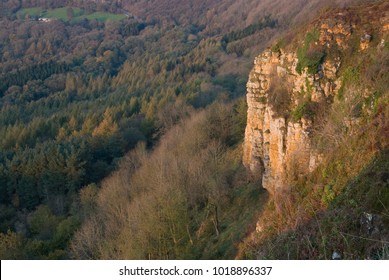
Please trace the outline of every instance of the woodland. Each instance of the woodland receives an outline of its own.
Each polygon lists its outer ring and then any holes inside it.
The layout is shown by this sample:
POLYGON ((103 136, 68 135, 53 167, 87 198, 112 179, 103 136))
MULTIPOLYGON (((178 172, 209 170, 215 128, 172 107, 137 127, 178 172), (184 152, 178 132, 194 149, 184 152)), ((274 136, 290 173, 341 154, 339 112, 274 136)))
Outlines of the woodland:
MULTIPOLYGON (((0 4, 0 259, 225 259, 258 257, 257 243, 243 242, 255 229, 256 219, 267 203, 268 193, 260 187, 260 181, 242 166, 242 145, 246 123, 246 82, 255 57, 266 47, 282 38, 287 45, 298 30, 289 27, 306 22, 318 12, 324 13, 329 8, 320 1, 291 1, 289 8, 281 1, 225 1, 217 0, 195 1, 154 1, 2 0, 0 4), (50 22, 39 21, 40 17, 50 17, 50 22)), ((296 254, 296 258, 317 258, 321 255, 296 254)), ((341 7, 355 0, 328 2, 341 7)), ((284 258, 284 255, 268 254, 268 258, 284 258)))
MULTIPOLYGON (((0 136, 0 152, 1 258, 73 258, 69 243, 75 232, 96 206, 97 193, 105 183, 104 178, 116 172, 127 160, 126 153, 134 149, 152 150, 164 134, 184 119, 199 118, 204 122, 204 117, 191 116, 217 100, 222 102, 218 109, 223 115, 209 115, 217 129, 213 131, 210 127, 204 133, 200 149, 212 149, 220 154, 227 147, 232 147, 242 140, 245 123, 245 75, 248 71, 250 52, 256 42, 241 42, 247 37, 263 30, 270 30, 276 27, 278 21, 268 16, 249 26, 217 37, 202 34, 204 26, 197 24, 181 24, 169 19, 154 18, 141 20, 131 17, 118 21, 81 19, 73 22, 71 16, 61 19, 54 18, 49 22, 41 22, 28 14, 34 12, 31 8, 38 7, 48 13, 62 7, 70 7, 75 11, 79 9, 87 13, 102 12, 115 14, 123 13, 119 5, 87 1, 82 5, 75 1, 2 1, 0 33, 0 82, 0 136), (241 66, 230 68, 231 59, 241 66), (221 132, 220 122, 227 129, 221 132)), ((204 207, 211 207, 206 194, 198 195, 204 207)), ((76 255, 76 257, 102 257, 98 255, 76 255)), ((205 164, 200 156, 198 164, 205 164)))

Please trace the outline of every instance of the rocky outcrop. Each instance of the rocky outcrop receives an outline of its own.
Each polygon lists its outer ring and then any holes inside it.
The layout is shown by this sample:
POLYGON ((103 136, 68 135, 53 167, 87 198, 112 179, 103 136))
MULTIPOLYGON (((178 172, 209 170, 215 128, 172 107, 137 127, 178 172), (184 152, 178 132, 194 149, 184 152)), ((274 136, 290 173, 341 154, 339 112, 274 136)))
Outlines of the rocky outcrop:
POLYGON ((297 57, 295 53, 273 52, 268 50, 256 58, 254 68, 251 72, 247 86, 247 98, 248 108, 247 125, 245 133, 244 152, 243 163, 256 175, 262 177, 263 187, 272 192, 279 188, 286 188, 288 184, 288 177, 313 170, 317 164, 319 157, 311 147, 310 134, 311 121, 303 118, 295 123, 286 117, 277 117, 272 107, 267 103, 270 85, 273 79, 280 78, 280 81, 291 86, 292 108, 297 106, 297 96, 303 91, 311 91, 312 99, 318 101, 333 93, 337 83, 331 79, 336 76, 339 63, 326 62, 321 75, 326 73, 327 79, 319 78, 319 75, 310 75, 305 72, 301 75, 296 72, 297 57))
POLYGON ((245 134, 243 163, 253 174, 261 179, 263 187, 273 193, 279 190, 287 189, 291 181, 314 170, 320 161, 321 155, 313 148, 311 136, 314 118, 303 112, 309 108, 317 109, 320 104, 331 104, 342 85, 342 80, 339 76, 339 70, 342 64, 342 54, 352 51, 364 52, 371 47, 375 34, 381 33, 382 43, 376 46, 383 48, 385 44, 384 35, 387 31, 388 18, 384 11, 374 21, 375 30, 369 26, 371 19, 371 11, 367 10, 364 18, 358 18, 346 11, 315 22, 310 34, 300 41, 298 47, 293 50, 286 51, 279 48, 268 49, 256 58, 247 85, 247 101, 248 105, 247 124, 245 134), (277 96, 280 92, 284 94, 279 98, 288 99, 288 107, 277 105, 277 96))
MULTIPOLYGON (((332 99, 340 87, 341 82, 338 78, 338 71, 341 65, 341 57, 336 57, 331 59, 327 58, 319 65, 317 70, 310 74, 307 68, 300 73, 296 71, 298 60, 297 52, 286 52, 282 50, 272 51, 268 49, 255 59, 254 67, 250 74, 247 86, 247 99, 248 107, 247 124, 245 135, 243 163, 252 173, 261 178, 263 187, 272 192, 282 189, 288 188, 288 183, 292 178, 300 176, 312 171, 320 161, 320 156, 312 146, 311 140, 312 120, 304 115, 297 119, 293 116, 303 106, 303 102, 308 101, 312 103, 326 102, 332 99), (287 114, 282 115, 268 102, 270 95, 274 94, 271 88, 271 83, 282 83, 287 88, 291 103, 287 114)), ((352 26, 342 21, 341 14, 335 22, 327 20, 318 25, 320 35, 317 41, 313 43, 321 48, 330 48, 336 45, 339 48, 347 48, 347 39, 352 33, 352 26)))

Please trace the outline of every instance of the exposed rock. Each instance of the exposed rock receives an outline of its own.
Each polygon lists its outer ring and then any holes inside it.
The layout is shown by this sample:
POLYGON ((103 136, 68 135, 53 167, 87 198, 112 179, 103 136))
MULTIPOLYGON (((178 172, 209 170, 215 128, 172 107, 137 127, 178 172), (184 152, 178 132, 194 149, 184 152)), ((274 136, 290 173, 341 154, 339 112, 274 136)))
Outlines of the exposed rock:
POLYGON ((366 34, 362 36, 360 40, 360 50, 364 50, 368 48, 370 43, 372 39, 372 36, 368 34, 366 34))
MULTIPOLYGON (((380 13, 378 17, 372 19, 378 27, 373 30, 352 12, 346 10, 316 22, 310 30, 310 36, 306 38, 303 44, 309 39, 309 45, 305 45, 307 55, 304 65, 307 69, 295 68, 298 64, 298 49, 302 50, 301 45, 293 50, 286 51, 282 49, 272 52, 269 48, 256 58, 247 85, 247 101, 248 105, 247 124, 245 134, 243 162, 245 166, 251 170, 254 175, 261 179, 263 187, 273 193, 278 189, 287 189, 292 181, 311 172, 318 166, 322 157, 313 147, 311 135, 315 111, 303 111, 305 104, 314 110, 323 104, 331 104, 342 85, 342 80, 339 76, 339 70, 342 65, 342 55, 356 46, 352 45, 361 33, 359 49, 364 50, 372 45, 372 34, 383 41, 376 47, 385 48, 384 36, 380 36, 381 26, 385 31, 389 30, 389 12, 380 13), (286 88, 286 93, 290 98, 286 109, 283 105, 277 108, 276 97, 272 94, 280 94, 274 84, 281 84, 286 88), (317 69, 312 69, 312 65, 316 66, 315 56, 323 54, 317 69)), ((357 117, 343 120, 351 129, 357 121, 357 117)), ((285 90, 278 90, 285 95, 285 90)))
POLYGON ((366 235, 369 236, 375 235, 379 234, 383 227, 382 220, 382 218, 378 215, 371 214, 366 212, 364 212, 361 216, 360 220, 361 232, 366 235))
POLYGON ((326 46, 330 46, 336 44, 342 48, 348 48, 347 39, 352 35, 352 26, 348 23, 347 23, 343 14, 338 14, 337 19, 329 19, 324 21, 320 26, 320 37, 319 41, 321 45, 326 46))
POLYGON ((379 45, 378 44, 378 48, 383 49, 385 46, 385 39, 382 39, 379 45))
POLYGON ((324 75, 329 79, 331 80, 335 80, 337 78, 337 74, 341 64, 340 58, 337 58, 337 61, 327 60, 324 62, 322 67, 324 75))
POLYGON ((335 251, 336 252, 333 252, 332 256, 332 260, 341 260, 342 258, 341 254, 335 251))
POLYGON ((309 135, 312 124, 310 120, 303 118, 295 123, 284 117, 278 117, 273 108, 268 104, 269 86, 276 77, 291 87, 291 99, 294 109, 298 104, 298 100, 302 92, 310 94, 313 102, 319 102, 336 93, 336 85, 335 80, 340 64, 340 58, 336 61, 327 61, 322 67, 322 77, 305 72, 298 74, 295 69, 298 61, 296 53, 286 53, 282 51, 275 53, 268 50, 256 58, 254 68, 251 73, 247 85, 248 116, 245 137, 243 162, 255 175, 262 179, 263 187, 273 192, 279 188, 287 188, 290 176, 299 176, 313 170, 320 161, 320 156, 313 150, 309 135))
POLYGON ((260 223, 262 222, 257 222, 256 227, 256 232, 258 233, 263 231, 263 229, 264 229, 262 224, 260 223))
POLYGON ((385 16, 381 18, 380 22, 381 22, 382 27, 382 31, 385 32, 389 31, 389 12, 386 12, 385 16))

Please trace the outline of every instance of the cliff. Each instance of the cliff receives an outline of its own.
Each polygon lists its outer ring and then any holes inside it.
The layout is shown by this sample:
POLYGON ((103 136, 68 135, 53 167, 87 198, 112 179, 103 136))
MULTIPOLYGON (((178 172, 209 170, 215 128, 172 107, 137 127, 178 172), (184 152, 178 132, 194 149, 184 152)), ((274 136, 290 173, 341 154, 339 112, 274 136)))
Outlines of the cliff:
MULTIPOLYGON (((265 51, 256 58, 247 85, 247 101, 248 105, 247 124, 245 134, 243 164, 256 176, 262 179, 262 186, 272 193, 287 189, 291 180, 307 174, 315 169, 323 156, 315 147, 312 142, 317 119, 325 117, 325 113, 339 97, 343 89, 345 78, 343 74, 346 64, 355 56, 367 55, 371 49, 378 50, 386 48, 387 44, 389 28, 389 22, 388 3, 378 6, 366 7, 362 12, 351 9, 329 13, 312 23, 305 34, 305 38, 301 38, 285 47, 282 42, 265 51)), ((357 116, 356 118, 343 120, 351 123, 357 121, 357 116)), ((365 95, 373 94, 367 89, 365 95)))
MULTIPOLYGON (((282 78, 277 81, 288 84, 291 96, 298 95, 301 86, 305 87, 305 81, 309 80, 311 84, 314 80, 314 76, 306 73, 299 75, 295 70, 297 62, 296 54, 292 53, 274 52, 268 50, 256 58, 254 70, 251 72, 247 88, 247 96, 248 110, 247 125, 245 134, 244 151, 244 164, 255 174, 262 176, 263 187, 273 192, 276 188, 283 188, 287 187, 287 180, 288 172, 297 165, 302 173, 312 169, 315 165, 317 155, 311 148, 309 135, 310 121, 304 118, 298 122, 294 122, 283 116, 278 117, 267 100, 270 94, 269 89, 273 79, 282 78)), ((321 95, 323 91, 319 84, 315 94, 321 95)))

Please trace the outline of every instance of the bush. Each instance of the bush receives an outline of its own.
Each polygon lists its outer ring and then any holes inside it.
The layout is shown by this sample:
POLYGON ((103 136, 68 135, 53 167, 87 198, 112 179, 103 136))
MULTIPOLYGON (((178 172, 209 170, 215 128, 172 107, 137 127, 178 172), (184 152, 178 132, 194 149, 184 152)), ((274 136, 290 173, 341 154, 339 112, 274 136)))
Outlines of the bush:
POLYGON ((305 68, 308 68, 308 74, 317 74, 319 66, 323 61, 325 54, 322 49, 313 44, 319 39, 319 33, 316 29, 312 32, 308 33, 305 39, 303 47, 298 49, 297 55, 298 57, 298 63, 296 67, 296 71, 301 74, 305 68))
POLYGON ((32 213, 29 223, 31 233, 37 236, 38 239, 47 240, 52 238, 59 223, 59 218, 54 215, 47 206, 40 205, 36 211, 32 213))
POLYGON ((282 79, 276 74, 274 74, 271 80, 271 83, 269 89, 268 99, 268 103, 271 107, 275 114, 275 117, 283 117, 285 118, 289 116, 289 113, 291 101, 290 95, 288 91, 288 85, 286 79, 282 79))
POLYGON ((361 75, 360 74, 360 69, 356 68, 350 66, 345 69, 342 75, 342 81, 341 86, 339 89, 337 97, 340 101, 341 100, 344 98, 346 87, 350 85, 356 85, 360 84, 361 75))
POLYGON ((315 74, 318 72, 319 66, 323 61, 325 54, 319 50, 317 49, 311 49, 306 51, 302 50, 299 49, 298 54, 298 63, 296 67, 296 70, 300 75, 304 69, 308 67, 308 73, 311 74, 315 74))
POLYGON ((311 119, 314 117, 315 113, 315 109, 317 104, 314 102, 307 100, 297 106, 292 113, 292 121, 295 122, 299 121, 302 117, 311 119))
POLYGON ((2 233, 0 233, 0 257, 2 260, 9 259, 20 259, 23 257, 22 248, 23 243, 22 236, 21 236, 16 233, 9 230, 6 234, 2 233))
POLYGON ((327 207, 329 206, 332 201, 336 198, 336 195, 334 191, 333 190, 331 185, 326 185, 324 188, 322 197, 321 201, 324 206, 327 207))

